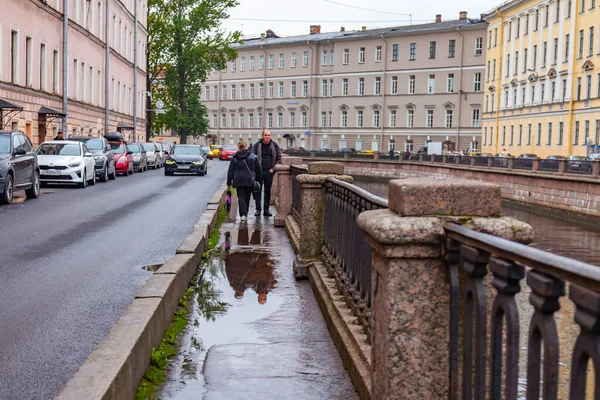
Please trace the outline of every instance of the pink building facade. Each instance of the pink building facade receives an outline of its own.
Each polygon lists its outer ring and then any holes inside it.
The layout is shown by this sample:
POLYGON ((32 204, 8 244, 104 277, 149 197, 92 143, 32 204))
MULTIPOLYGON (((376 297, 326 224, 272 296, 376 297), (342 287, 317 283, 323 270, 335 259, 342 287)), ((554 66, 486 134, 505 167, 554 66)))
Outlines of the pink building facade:
POLYGON ((0 105, 2 130, 15 129, 24 131, 36 145, 52 138, 63 129, 63 114, 65 114, 64 136, 101 136, 107 132, 120 130, 129 139, 144 140, 145 134, 146 24, 147 0, 7 0, 0 14, 0 105), (68 23, 66 43, 63 47, 63 3, 67 4, 68 23), (107 28, 109 50, 107 63, 106 40, 107 28), (63 108, 65 88, 67 93, 66 109, 63 108), (67 56, 65 64, 62 57, 65 51, 67 56), (136 33, 135 13, 138 17, 136 33))

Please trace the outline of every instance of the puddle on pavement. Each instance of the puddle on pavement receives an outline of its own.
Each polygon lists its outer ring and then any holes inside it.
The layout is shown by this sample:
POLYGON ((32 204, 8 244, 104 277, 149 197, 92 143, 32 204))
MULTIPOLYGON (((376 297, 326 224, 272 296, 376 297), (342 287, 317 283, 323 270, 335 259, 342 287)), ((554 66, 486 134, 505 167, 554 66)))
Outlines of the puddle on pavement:
POLYGON ((163 264, 155 264, 151 265, 143 266, 142 269, 148 271, 154 272, 158 270, 159 268, 163 266, 163 264))
POLYGON ((223 233, 219 245, 200 266, 200 272, 194 287, 195 292, 190 315, 190 323, 182 339, 179 355, 174 360, 167 374, 168 380, 159 393, 159 399, 178 399, 201 398, 206 391, 203 369, 205 359, 210 348, 217 345, 239 343, 266 343, 251 324, 269 316, 281 306, 284 299, 277 294, 277 262, 273 260, 265 244, 269 243, 269 232, 251 227, 221 228, 223 233))

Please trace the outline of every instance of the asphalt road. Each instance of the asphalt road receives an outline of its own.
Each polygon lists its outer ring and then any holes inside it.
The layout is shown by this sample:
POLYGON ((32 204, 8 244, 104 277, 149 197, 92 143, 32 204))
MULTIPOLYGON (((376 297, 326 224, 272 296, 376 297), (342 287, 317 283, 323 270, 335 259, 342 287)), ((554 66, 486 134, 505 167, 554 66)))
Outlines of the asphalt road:
POLYGON ((143 266, 161 263, 171 257, 180 243, 190 231, 212 195, 225 179, 227 163, 212 159, 207 176, 164 176, 163 170, 140 173, 84 189, 68 188, 47 188, 38 199, 0 207, 0 399, 48 399, 55 395, 110 329, 151 274, 143 266))

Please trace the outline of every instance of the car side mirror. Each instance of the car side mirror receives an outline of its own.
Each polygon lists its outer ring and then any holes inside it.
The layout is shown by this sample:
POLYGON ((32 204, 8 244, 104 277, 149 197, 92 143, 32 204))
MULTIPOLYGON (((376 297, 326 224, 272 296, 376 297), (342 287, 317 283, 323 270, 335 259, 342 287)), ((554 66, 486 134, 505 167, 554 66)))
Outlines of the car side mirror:
POLYGON ((111 151, 112 149, 113 148, 109 145, 107 145, 105 149, 107 151, 111 151))
POLYGON ((26 155, 27 152, 26 151, 24 148, 17 148, 15 151, 15 155, 26 155))
POLYGON ((134 154, 133 153, 133 151, 129 151, 125 154, 130 155, 134 154))
POLYGON ((145 154, 148 152, 145 150, 144 150, 140 153, 145 154))
POLYGON ((84 156, 87 157, 93 157, 93 154, 89 152, 86 152, 84 156))

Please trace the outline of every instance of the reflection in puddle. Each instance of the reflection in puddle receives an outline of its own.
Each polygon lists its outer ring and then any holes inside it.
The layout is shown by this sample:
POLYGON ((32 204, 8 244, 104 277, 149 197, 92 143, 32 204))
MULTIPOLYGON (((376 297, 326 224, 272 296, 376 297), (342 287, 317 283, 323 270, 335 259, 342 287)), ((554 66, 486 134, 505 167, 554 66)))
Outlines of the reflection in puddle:
POLYGON ((151 265, 143 266, 142 269, 148 271, 154 272, 158 270, 164 264, 155 264, 151 265))
POLYGON ((190 316, 190 324, 182 339, 181 351, 168 372, 168 380, 158 397, 176 399, 201 398, 206 391, 204 377, 204 363, 208 353, 213 346, 238 343, 250 343, 265 344, 256 328, 251 324, 269 316, 281 306, 283 299, 277 292, 277 264, 263 244, 267 242, 265 232, 245 226, 238 229, 231 229, 223 234, 221 246, 213 251, 200 267, 201 271, 194 287, 196 299, 193 304, 190 316))

